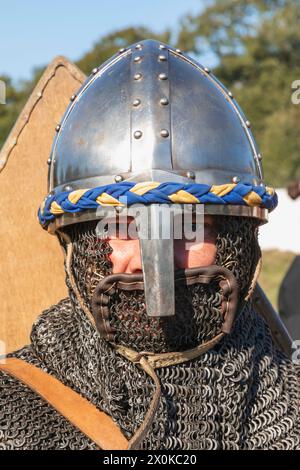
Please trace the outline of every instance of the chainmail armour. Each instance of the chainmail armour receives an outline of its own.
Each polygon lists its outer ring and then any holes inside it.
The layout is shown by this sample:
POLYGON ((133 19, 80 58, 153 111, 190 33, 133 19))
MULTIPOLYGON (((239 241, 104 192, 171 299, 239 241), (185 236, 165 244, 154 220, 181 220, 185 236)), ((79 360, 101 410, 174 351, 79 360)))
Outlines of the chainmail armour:
MULTIPOLYGON (((196 359, 180 364, 156 369, 162 388, 159 407, 153 423, 141 445, 145 449, 300 449, 300 384, 299 369, 275 347, 268 327, 249 301, 245 305, 241 305, 232 332, 215 347, 196 359)), ((81 394, 103 411, 111 415, 127 437, 131 437, 142 423, 154 392, 154 383, 144 371, 115 352, 111 344, 101 338, 83 311, 67 279, 70 297, 44 311, 33 326, 30 345, 12 354, 45 370, 81 394)), ((219 312, 220 294, 214 284, 188 287, 180 286, 176 294, 176 319, 149 319, 145 313, 143 294, 139 292, 132 293, 116 292, 111 309, 111 316, 115 326, 117 342, 134 348, 161 351, 182 349, 207 340, 219 332, 222 321, 219 312)), ((41 398, 19 381, 2 372, 0 398, 0 449, 97 449, 96 445, 72 425, 41 398)), ((239 281, 242 299, 248 289, 258 254, 257 227, 252 220, 220 217, 217 240, 218 255, 215 263, 230 269, 239 281)), ((97 239, 95 232, 95 223, 86 223, 68 230, 73 243, 72 269, 79 290, 88 307, 95 287, 101 278, 110 272, 111 268, 108 255, 111 249, 106 241, 97 239)))

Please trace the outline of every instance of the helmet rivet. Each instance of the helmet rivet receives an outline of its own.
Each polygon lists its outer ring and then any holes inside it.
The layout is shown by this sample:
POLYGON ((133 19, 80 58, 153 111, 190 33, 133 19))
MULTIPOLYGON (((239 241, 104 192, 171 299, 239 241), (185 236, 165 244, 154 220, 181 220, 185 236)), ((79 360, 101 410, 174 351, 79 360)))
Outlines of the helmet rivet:
POLYGON ((236 184, 240 182, 240 178, 237 176, 235 176, 232 178, 232 182, 236 184))
POLYGON ((133 102, 133 106, 137 107, 138 106, 141 104, 141 100, 139 99, 135 99, 133 102))
POLYGON ((158 77, 159 77, 160 80, 167 80, 168 78, 167 74, 163 73, 160 73, 158 77))
POLYGON ((134 47, 138 50, 141 50, 142 49, 142 45, 140 44, 138 44, 134 47))
POLYGON ((163 54, 161 54, 158 56, 158 60, 161 61, 167 61, 167 56, 163 54))
POLYGON ((182 54, 182 50, 178 48, 176 50, 177 53, 182 54))
POLYGON ((61 127, 61 125, 59 124, 55 127, 55 131, 58 132, 60 131, 61 127))
POLYGON ((48 158, 47 163, 49 166, 51 163, 51 158, 48 158))
POLYGON ((122 53, 126 51, 126 48, 123 47, 119 49, 119 53, 122 53))
POLYGON ((162 129, 160 132, 161 136, 165 138, 169 137, 169 131, 165 129, 162 129))
POLYGON ((186 175, 187 177, 191 179, 195 179, 195 173, 192 171, 188 171, 186 175))
POLYGON ((259 161, 261 161, 263 158, 261 154, 259 153, 257 156, 259 161))
POLYGON ((169 100, 165 97, 164 97, 160 99, 160 104, 163 105, 167 105, 169 104, 169 100))
POLYGON ((134 80, 140 80, 142 78, 142 74, 140 73, 136 73, 134 76, 134 80))
POLYGON ((135 139, 140 139, 142 136, 142 131, 138 130, 134 132, 134 135, 135 139))
POLYGON ((114 178, 115 182, 118 183, 122 181, 123 179, 124 178, 120 175, 116 175, 114 178))
POLYGON ((37 95, 38 98, 41 98, 42 96, 42 92, 38 92, 37 95))
POLYGON ((248 128, 252 127, 251 126, 251 124, 249 120, 248 119, 245 123, 248 128))
POLYGON ((137 57, 133 57, 135 58, 133 59, 135 63, 137 63, 141 62, 142 58, 141 56, 135 56, 137 57))
POLYGON ((233 94, 230 90, 228 93, 228 94, 230 98, 233 98, 233 94))
POLYGON ((73 94, 70 99, 72 101, 74 101, 76 98, 76 94, 73 94))
POLYGON ((166 46, 162 44, 160 44, 159 49, 164 50, 166 49, 166 46))
POLYGON ((210 73, 210 69, 208 67, 204 67, 204 70, 206 73, 210 73))
POLYGON ((66 185, 64 188, 64 191, 68 191, 66 192, 71 191, 73 190, 73 187, 70 185, 66 185))
POLYGON ((92 74, 94 74, 94 75, 98 72, 98 68, 96 67, 92 69, 92 74))

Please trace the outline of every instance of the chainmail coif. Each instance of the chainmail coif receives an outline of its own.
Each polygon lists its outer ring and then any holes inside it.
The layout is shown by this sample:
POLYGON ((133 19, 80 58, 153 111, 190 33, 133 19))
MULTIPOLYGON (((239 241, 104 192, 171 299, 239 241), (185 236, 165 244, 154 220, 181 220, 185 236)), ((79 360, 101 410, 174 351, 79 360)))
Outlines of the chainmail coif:
MULTIPOLYGON (((195 347, 199 344, 210 340, 220 332, 223 322, 221 311, 222 296, 217 280, 207 285, 199 284, 188 286, 183 282, 176 283, 175 296, 175 313, 174 317, 157 318, 147 316, 144 291, 135 290, 130 292, 116 289, 109 306, 110 316, 110 324, 115 330, 115 343, 130 347, 138 351, 149 351, 157 353, 186 350, 195 347)), ((216 263, 231 270, 239 283, 241 291, 241 298, 243 298, 249 286, 249 282, 260 252, 257 240, 257 222, 251 219, 237 220, 236 218, 218 217, 215 222, 217 253, 216 263)), ((94 290, 99 281, 112 272, 109 256, 111 249, 109 243, 103 239, 96 236, 96 221, 81 225, 76 225, 65 229, 73 244, 72 263, 72 271, 79 291, 87 307, 91 310, 91 301, 94 290)))
MULTIPOLYGON (((299 368, 292 364, 273 344, 268 326, 248 302, 237 317, 232 333, 214 348, 193 361, 156 370, 162 385, 162 394, 157 415, 141 447, 147 449, 300 449, 300 385, 299 368)), ((129 439, 142 423, 154 391, 152 380, 138 367, 117 354, 109 343, 101 339, 80 307, 71 288, 69 297, 43 313, 32 327, 31 345, 13 354, 46 370, 71 387, 114 418, 129 439)), ((8 449, 14 448, 33 449, 91 449, 97 447, 33 392, 9 375, 1 372, 0 411, 0 447, 8 449)), ((246 289, 252 267, 253 252, 249 240, 250 225, 247 221, 238 236, 241 225, 228 221, 224 225, 216 243, 223 244, 217 262, 224 263, 233 270, 240 283, 241 289, 246 289), (250 259, 241 262, 243 254, 250 259)))

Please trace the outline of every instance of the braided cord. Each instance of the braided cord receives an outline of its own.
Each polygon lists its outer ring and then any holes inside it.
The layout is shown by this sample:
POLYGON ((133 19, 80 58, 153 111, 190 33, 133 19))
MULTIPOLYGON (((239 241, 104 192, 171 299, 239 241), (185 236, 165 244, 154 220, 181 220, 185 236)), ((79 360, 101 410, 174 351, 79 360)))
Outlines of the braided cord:
POLYGON ((267 209, 271 211, 278 205, 277 195, 273 188, 240 183, 233 183, 220 185, 192 184, 145 182, 140 183, 128 182, 123 182, 87 189, 81 189, 73 191, 65 191, 46 197, 38 212, 38 217, 42 226, 46 226, 57 217, 66 213, 77 213, 89 209, 96 209, 100 206, 130 206, 134 204, 142 204, 147 205, 155 203, 165 203, 169 204, 176 203, 230 205, 255 206, 267 209))

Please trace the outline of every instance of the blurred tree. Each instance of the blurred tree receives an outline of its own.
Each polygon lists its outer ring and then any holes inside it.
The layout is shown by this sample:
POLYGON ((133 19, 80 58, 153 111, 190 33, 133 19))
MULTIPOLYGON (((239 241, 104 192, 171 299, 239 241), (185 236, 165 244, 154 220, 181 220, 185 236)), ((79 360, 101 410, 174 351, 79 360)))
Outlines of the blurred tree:
MULTIPOLYGON (((148 38, 152 38, 169 43, 170 41, 170 31, 166 31, 161 34, 156 34, 146 28, 135 28, 128 28, 116 31, 101 38, 93 47, 90 52, 86 54, 76 63, 81 70, 88 75, 94 67, 98 66, 110 57, 120 48, 129 44, 148 38)), ((6 96, 7 105, 0 105, 0 149, 2 146, 7 136, 35 85, 44 71, 45 67, 40 67, 33 70, 33 77, 31 81, 22 82, 16 86, 13 85, 11 79, 5 75, 0 77, 6 84, 7 91, 6 96)))
POLYGON ((291 97, 292 91, 291 86, 293 81, 300 78, 300 2, 293 0, 212 0, 206 2, 206 7, 200 15, 187 17, 182 21, 178 44, 186 45, 190 50, 195 50, 198 55, 209 52, 214 54, 217 64, 213 73, 231 89, 246 115, 253 124, 253 129, 263 154, 266 180, 273 185, 285 185, 289 180, 300 176, 300 105, 292 104, 291 97))
POLYGON ((7 136, 14 124, 18 116, 26 102, 36 83, 40 77, 44 69, 44 68, 34 69, 33 77, 31 81, 23 81, 16 86, 12 82, 11 78, 7 76, 0 76, 0 79, 3 80, 6 86, 6 105, 0 105, 0 149, 4 143, 7 136))
POLYGON ((168 30, 160 34, 156 34, 152 31, 143 27, 139 27, 135 28, 128 28, 113 32, 112 33, 102 37, 84 57, 75 63, 84 73, 89 74, 94 67, 98 66, 113 55, 115 54, 118 49, 142 40, 151 38, 168 43, 169 43, 171 34, 168 30))
POLYGON ((3 80, 6 86, 6 105, 0 104, 0 148, 4 141, 5 137, 9 132, 19 113, 26 98, 23 93, 22 86, 21 89, 16 89, 12 84, 11 79, 7 76, 0 76, 0 79, 3 80))

